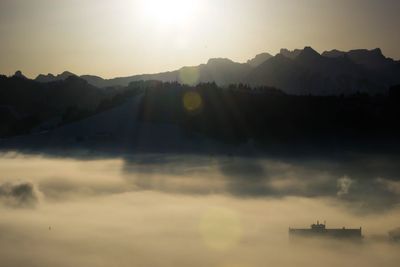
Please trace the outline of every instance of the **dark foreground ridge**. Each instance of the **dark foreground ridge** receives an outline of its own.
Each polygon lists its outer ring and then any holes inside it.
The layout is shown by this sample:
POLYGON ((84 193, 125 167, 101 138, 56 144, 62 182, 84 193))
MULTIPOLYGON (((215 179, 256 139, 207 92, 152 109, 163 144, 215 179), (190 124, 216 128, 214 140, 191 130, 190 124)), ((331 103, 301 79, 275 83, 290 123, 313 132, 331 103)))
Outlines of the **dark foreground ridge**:
POLYGON ((210 153, 216 150, 216 143, 236 148, 234 153, 241 153, 241 149, 271 150, 271 146, 295 148, 303 145, 321 148, 326 147, 355 146, 376 150, 385 149, 396 150, 399 146, 400 126, 397 122, 400 114, 400 86, 394 86, 385 94, 371 95, 359 93, 339 96, 309 96, 289 95, 278 89, 271 87, 251 87, 241 84, 223 88, 214 83, 208 83, 192 86, 154 81, 133 82, 128 87, 102 89, 94 87, 78 77, 71 77, 66 80, 44 84, 18 77, 0 77, 0 117, 2 122, 0 129, 0 147, 19 145, 28 147, 33 144, 39 147, 73 147, 97 149, 105 146, 132 151, 147 150, 151 147, 152 152, 188 151, 188 149, 210 153), (17 135, 30 137, 27 139, 9 140, 17 135))

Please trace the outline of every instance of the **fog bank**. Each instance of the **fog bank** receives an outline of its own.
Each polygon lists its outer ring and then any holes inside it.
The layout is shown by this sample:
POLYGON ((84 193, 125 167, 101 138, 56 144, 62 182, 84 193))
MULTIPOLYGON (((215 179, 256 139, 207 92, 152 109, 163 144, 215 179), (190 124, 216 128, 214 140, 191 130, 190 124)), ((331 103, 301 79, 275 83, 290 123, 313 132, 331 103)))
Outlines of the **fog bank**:
POLYGON ((399 227, 398 182, 389 176, 372 178, 360 175, 361 171, 344 172, 343 166, 333 162, 298 162, 269 159, 251 159, 146 155, 140 157, 88 160, 65 159, 9 154, 0 157, 0 213, 0 256, 3 266, 173 266, 375 266, 396 266, 400 259, 398 244, 388 241, 388 231, 399 227), (364 240, 361 244, 313 241, 300 245, 290 243, 288 237, 288 227, 307 227, 317 220, 327 220, 327 227, 363 227, 364 240), (373 185, 382 185, 372 192, 369 188, 373 185))

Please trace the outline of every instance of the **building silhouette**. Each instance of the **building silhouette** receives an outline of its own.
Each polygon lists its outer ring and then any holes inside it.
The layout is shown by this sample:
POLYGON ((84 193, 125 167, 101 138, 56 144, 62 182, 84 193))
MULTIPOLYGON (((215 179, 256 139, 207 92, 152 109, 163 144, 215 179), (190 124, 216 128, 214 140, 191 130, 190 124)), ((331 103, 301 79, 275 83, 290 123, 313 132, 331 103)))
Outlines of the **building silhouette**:
POLYGON ((289 236, 291 239, 296 237, 313 238, 317 237, 328 238, 349 239, 360 240, 363 238, 362 233, 362 228, 351 229, 343 227, 343 228, 330 229, 326 228, 326 224, 320 224, 318 220, 316 224, 312 224, 309 229, 293 228, 289 228, 289 236))

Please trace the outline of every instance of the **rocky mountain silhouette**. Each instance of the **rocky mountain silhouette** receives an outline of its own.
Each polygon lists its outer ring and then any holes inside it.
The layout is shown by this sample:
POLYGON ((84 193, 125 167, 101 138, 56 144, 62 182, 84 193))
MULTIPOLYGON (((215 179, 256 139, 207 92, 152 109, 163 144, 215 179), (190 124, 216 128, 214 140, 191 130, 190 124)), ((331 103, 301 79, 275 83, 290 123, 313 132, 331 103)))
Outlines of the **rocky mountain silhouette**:
MULTIPOLYGON (((196 66, 184 67, 178 70, 153 74, 134 75, 127 77, 121 77, 110 79, 104 79, 98 76, 86 75, 80 77, 96 87, 103 87, 128 86, 131 82, 143 80, 156 80, 164 82, 177 82, 190 85, 201 83, 214 82, 220 86, 243 83, 253 87, 264 86, 271 86, 279 88, 290 94, 336 95, 345 94, 352 94, 356 92, 363 92, 371 94, 384 93, 393 85, 400 83, 400 62, 384 56, 379 48, 371 50, 361 49, 346 52, 337 50, 326 51, 320 54, 311 47, 306 47, 302 49, 296 49, 292 51, 283 48, 277 55, 273 56, 267 53, 262 53, 244 63, 238 63, 229 59, 221 58, 210 59, 207 63, 196 66)), ((38 76, 35 80, 41 82, 61 81, 74 74, 70 72, 65 72, 56 76, 52 74, 38 76)))
POLYGON ((27 79, 27 78, 19 69, 18 72, 17 70, 13 76, 14 77, 25 79, 27 79))
POLYGON ((328 51, 323 52, 322 55, 326 57, 336 58, 345 56, 349 57, 352 61, 365 67, 371 69, 382 69, 393 66, 396 63, 393 59, 385 57, 382 53, 381 49, 377 48, 376 49, 370 50, 363 49, 353 50, 346 52, 336 50, 328 51))
POLYGON ((295 59, 302 51, 303 50, 297 49, 296 49, 292 51, 291 51, 287 49, 284 48, 280 50, 280 54, 286 57, 291 59, 295 59))
POLYGON ((58 81, 62 80, 66 80, 68 77, 73 76, 78 76, 70 72, 66 71, 64 71, 64 72, 56 76, 50 73, 46 75, 42 74, 38 75, 35 80, 39 82, 43 82, 44 83, 58 81))
POLYGON ((252 71, 246 78, 244 82, 252 86, 261 86, 266 84, 280 88, 287 93, 296 94, 331 95, 350 94, 358 92, 363 92, 372 94, 381 93, 385 93, 391 85, 399 83, 400 73, 396 65, 394 60, 385 58, 379 50, 354 50, 346 53, 335 50, 329 52, 325 52, 321 55, 310 47, 306 47, 300 51, 291 51, 283 50, 276 56, 268 60, 252 71))
POLYGON ((269 59, 273 57, 271 54, 267 53, 263 53, 256 55, 256 57, 247 61, 247 64, 251 65, 253 67, 257 67, 269 59))
POLYGON ((246 63, 237 63, 225 58, 215 58, 209 60, 206 64, 202 64, 198 66, 186 67, 174 71, 155 74, 148 74, 117 78, 107 80, 97 76, 84 75, 80 77, 97 87, 126 86, 133 81, 148 80, 156 80, 164 82, 177 82, 190 85, 207 82, 214 82, 220 85, 227 85, 241 82, 244 78, 252 69, 251 65, 246 63))

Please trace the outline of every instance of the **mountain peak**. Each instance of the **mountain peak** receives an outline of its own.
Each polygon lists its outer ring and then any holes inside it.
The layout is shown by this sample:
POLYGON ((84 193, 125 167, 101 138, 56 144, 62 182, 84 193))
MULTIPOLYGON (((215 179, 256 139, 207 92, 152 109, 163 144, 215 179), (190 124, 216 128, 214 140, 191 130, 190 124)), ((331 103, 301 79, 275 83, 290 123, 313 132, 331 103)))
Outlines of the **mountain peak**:
POLYGON ((296 49, 292 51, 289 50, 285 48, 283 48, 279 51, 281 52, 277 55, 281 55, 287 58, 294 59, 301 53, 301 50, 297 49, 296 49))
POLYGON ((71 75, 67 77, 64 81, 66 82, 73 83, 84 84, 88 84, 88 82, 80 77, 79 77, 75 75, 71 75))
POLYGON ((383 54, 381 48, 376 48, 370 51, 374 54, 383 56, 383 54))
POLYGON ((46 74, 48 75, 43 74, 39 74, 37 77, 37 78, 41 77, 54 78, 55 76, 51 73, 46 74))
POLYGON ((320 56, 320 54, 315 50, 311 47, 310 46, 306 46, 301 53, 301 54, 305 54, 310 55, 320 56))
POLYGON ((322 57, 319 53, 312 48, 310 47, 305 47, 299 54, 296 58, 297 61, 312 63, 314 63, 319 62, 319 61, 322 57))
POLYGON ((347 53, 351 54, 366 55, 382 56, 383 58, 384 56, 381 49, 380 48, 376 48, 371 50, 365 49, 357 49, 351 50, 347 53))
POLYGON ((60 74, 56 76, 50 73, 46 75, 42 74, 38 75, 35 80, 39 82, 48 83, 46 82, 51 82, 55 81, 64 80, 71 76, 78 76, 68 71, 65 71, 60 74))
POLYGON ((71 76, 76 76, 75 74, 68 71, 64 71, 64 72, 57 76, 58 77, 62 79, 65 79, 71 76))
POLYGON ((254 58, 247 61, 247 64, 251 65, 253 67, 257 67, 269 59, 272 58, 272 55, 268 53, 263 53, 256 55, 254 58))
POLYGON ((23 75, 23 73, 19 70, 17 70, 13 76, 13 77, 24 78, 22 79, 27 79, 27 77, 23 75))
POLYGON ((35 79, 35 81, 42 82, 49 82, 55 80, 56 78, 53 74, 49 73, 47 75, 43 74, 39 74, 35 79))
POLYGON ((208 60, 207 65, 220 64, 229 64, 234 63, 233 61, 227 58, 212 58, 208 60))
POLYGON ((335 49, 328 51, 324 51, 322 54, 322 56, 332 58, 336 58, 341 57, 346 55, 346 52, 335 49))
POLYGON ((358 64, 364 65, 366 67, 371 69, 375 69, 384 68, 394 63, 393 59, 387 58, 384 56, 380 48, 376 48, 371 50, 363 49, 352 50, 347 53, 348 55, 351 59, 352 60, 358 64))

